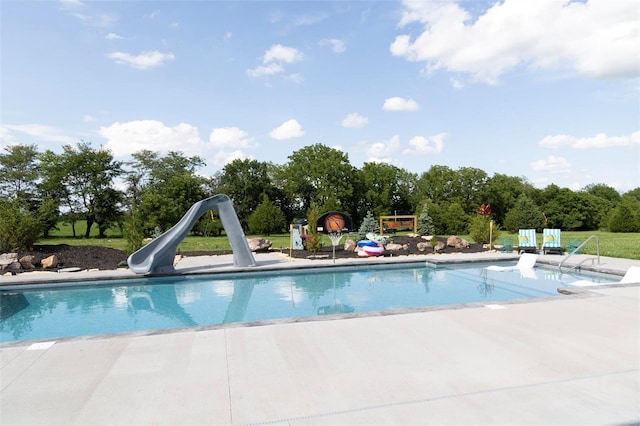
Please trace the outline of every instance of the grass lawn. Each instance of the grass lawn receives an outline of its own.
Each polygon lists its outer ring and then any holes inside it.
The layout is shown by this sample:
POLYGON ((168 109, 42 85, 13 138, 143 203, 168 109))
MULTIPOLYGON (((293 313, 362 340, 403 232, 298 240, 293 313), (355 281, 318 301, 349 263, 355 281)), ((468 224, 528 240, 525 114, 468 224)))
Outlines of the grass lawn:
MULTIPOLYGON (((566 247, 568 240, 573 239, 584 241, 591 235, 597 235, 600 247, 600 255, 605 256, 640 260, 640 233, 614 233, 599 231, 563 231, 561 236, 562 240, 562 245, 566 247)), ((99 245, 124 250, 126 246, 126 242, 118 228, 112 228, 107 233, 107 238, 101 239, 97 237, 98 233, 97 227, 93 227, 90 238, 78 237, 74 238, 69 224, 60 224, 59 229, 52 232, 51 237, 38 240, 36 244, 99 245)), ((227 236, 215 237, 187 236, 178 247, 178 251, 205 251, 230 250, 230 245, 227 236)), ((247 235, 248 238, 253 237, 264 238, 273 242, 272 249, 284 251, 288 250, 290 245, 290 235, 286 234, 275 234, 268 236, 247 235)), ((592 240, 580 251, 584 254, 596 254, 596 241, 592 240)), ((76 223, 76 235, 83 237, 87 226, 82 220, 76 223)), ((501 231, 500 238, 506 237, 514 239, 514 246, 517 246, 517 235, 501 231)), ((330 246, 332 241, 326 236, 322 236, 324 244, 330 246)), ((542 234, 537 234, 538 248, 542 243, 543 239, 542 234)), ((473 243, 469 235, 461 236, 473 243)), ((357 239, 356 235, 352 233, 351 238, 357 239)))

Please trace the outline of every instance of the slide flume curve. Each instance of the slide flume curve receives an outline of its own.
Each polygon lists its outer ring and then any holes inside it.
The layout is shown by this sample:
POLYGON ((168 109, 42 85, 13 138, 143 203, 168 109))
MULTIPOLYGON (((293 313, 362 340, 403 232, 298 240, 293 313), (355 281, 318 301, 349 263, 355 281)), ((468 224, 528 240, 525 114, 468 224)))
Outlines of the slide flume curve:
POLYGON ((255 260, 246 239, 230 198, 224 194, 218 194, 195 203, 174 226, 129 256, 127 262, 131 271, 137 274, 167 274, 175 272, 173 264, 178 246, 201 216, 207 211, 212 209, 216 209, 229 240, 233 253, 234 266, 256 266, 255 260))

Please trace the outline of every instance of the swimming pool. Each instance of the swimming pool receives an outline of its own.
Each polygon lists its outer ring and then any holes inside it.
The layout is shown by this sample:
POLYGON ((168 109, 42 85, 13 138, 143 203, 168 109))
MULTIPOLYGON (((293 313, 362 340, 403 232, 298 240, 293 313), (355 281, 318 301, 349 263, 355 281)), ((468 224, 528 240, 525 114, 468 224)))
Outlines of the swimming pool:
POLYGON ((160 330, 268 320, 300 318, 334 314, 353 314, 396 309, 483 302, 488 304, 500 301, 558 296, 557 289, 573 281, 586 278, 599 282, 612 282, 617 278, 601 274, 559 274, 556 269, 534 268, 534 274, 523 274, 519 271, 487 271, 482 263, 431 266, 416 262, 412 264, 385 265, 232 273, 86 282, 81 285, 40 288, 18 288, 0 290, 0 342, 9 342, 152 330, 160 330))

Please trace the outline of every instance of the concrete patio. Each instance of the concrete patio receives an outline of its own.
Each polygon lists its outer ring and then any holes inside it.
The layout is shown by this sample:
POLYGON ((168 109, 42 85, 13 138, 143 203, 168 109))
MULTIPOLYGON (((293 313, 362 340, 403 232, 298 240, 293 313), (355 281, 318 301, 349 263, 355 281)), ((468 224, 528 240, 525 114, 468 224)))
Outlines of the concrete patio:
MULTIPOLYGON (((396 315, 373 314, 356 318, 301 322, 277 322, 256 326, 232 325, 210 328, 187 329, 168 333, 140 333, 65 339, 59 341, 1 345, 1 374, 0 424, 120 425, 293 424, 587 424, 606 425, 640 423, 640 288, 639 284, 584 289, 577 294, 522 303, 446 307, 396 315)), ((191 259, 177 268, 232 268, 225 259, 191 259)), ((627 267, 640 262, 621 259, 604 259, 600 268, 623 274, 627 267)), ((258 257, 260 267, 291 267, 294 262, 258 257)), ((558 261, 559 257, 540 256, 540 261, 558 261)))

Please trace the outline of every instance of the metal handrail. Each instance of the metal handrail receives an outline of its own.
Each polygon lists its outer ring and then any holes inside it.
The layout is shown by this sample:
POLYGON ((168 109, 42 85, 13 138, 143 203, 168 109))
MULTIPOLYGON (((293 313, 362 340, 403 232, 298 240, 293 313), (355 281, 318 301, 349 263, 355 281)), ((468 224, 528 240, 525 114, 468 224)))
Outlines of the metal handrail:
MULTIPOLYGON (((583 242, 570 253, 559 263, 558 267, 560 272, 562 273, 562 267, 565 262, 573 255, 589 242, 591 240, 595 238, 596 242, 597 264, 600 265, 600 252, 599 239, 597 235, 591 235, 583 242)), ((593 265, 594 258, 587 258, 572 267, 570 270, 574 270, 581 266, 584 263, 591 260, 593 265)))

